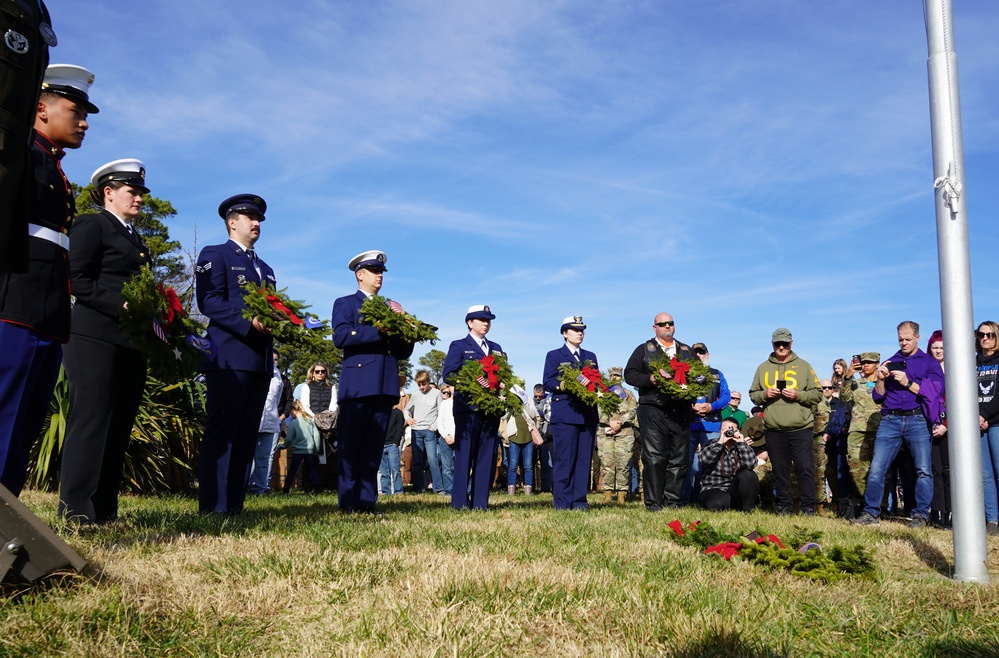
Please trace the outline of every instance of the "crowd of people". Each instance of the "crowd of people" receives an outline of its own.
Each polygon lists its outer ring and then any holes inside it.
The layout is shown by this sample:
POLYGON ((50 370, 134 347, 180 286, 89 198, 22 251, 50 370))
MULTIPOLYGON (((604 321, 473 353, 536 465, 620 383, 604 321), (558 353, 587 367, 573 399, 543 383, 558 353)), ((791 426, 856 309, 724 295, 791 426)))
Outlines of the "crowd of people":
MULTIPOLYGON (((820 381, 811 365, 794 352, 791 330, 778 328, 748 390, 754 409, 748 415, 703 343, 685 344, 675 338, 676 322, 668 312, 653 317, 652 337, 638 344, 625 365, 610 368, 606 379, 622 391, 620 410, 608 416, 563 385, 565 366, 600 367, 597 355, 583 348, 586 326, 579 315, 561 321, 562 344, 547 353, 542 380, 530 394, 516 387, 524 411, 505 416, 478 408, 468 390, 456 390, 452 378, 470 361, 505 355, 501 346, 487 337, 496 316, 487 305, 472 305, 463 317, 469 334, 449 344, 439 384, 423 371, 416 373, 417 392, 407 396, 399 383, 399 363, 413 354, 414 343, 364 321, 360 308, 381 289, 388 259, 382 251, 364 251, 347 263, 359 289, 335 301, 332 314, 333 342, 344 354, 337 387, 325 363, 314 363, 296 393, 280 370, 271 331, 257 316, 246 320, 242 285, 278 287, 275 273, 255 252, 268 204, 256 194, 239 194, 223 200, 218 209, 228 240, 202 249, 195 267, 197 301, 212 349, 204 364, 207 419, 197 467, 201 513, 239 514, 247 495, 269 492, 274 452, 285 447, 290 457, 281 490, 288 492, 300 474, 303 491, 324 489, 323 472, 335 472, 338 505, 344 513, 378 514, 377 496, 401 493, 405 469, 413 490, 446 496, 455 509, 487 509, 491 489, 551 492, 555 510, 587 510, 589 492, 600 489, 607 504, 638 494, 649 512, 696 503, 708 509, 771 509, 778 514, 831 512, 860 525, 877 525, 886 512, 905 517, 913 527, 951 523, 943 336, 935 331, 923 352, 917 323, 898 324, 898 351, 887 359, 872 351, 834 362, 830 377, 820 381), (659 365, 663 357, 680 363, 699 359, 708 367, 710 390, 694 401, 668 393, 672 373, 659 365)), ((148 190, 143 162, 129 158, 106 163, 92 175, 94 212, 74 219, 75 200, 59 163, 67 149, 80 148, 96 106, 89 99, 93 73, 75 65, 47 66, 48 18, 42 4, 28 12, 9 49, 35 47, 16 83, 22 94, 5 125, 0 198, 4 250, 0 274, 0 482, 16 495, 24 485, 30 447, 43 423, 61 363, 70 385, 71 411, 62 458, 59 514, 84 524, 114 521, 123 459, 146 378, 146 357, 116 322, 127 306, 121 289, 151 258, 133 225, 148 190)), ((999 360, 996 323, 988 320, 975 330, 986 531, 999 534, 999 360)))

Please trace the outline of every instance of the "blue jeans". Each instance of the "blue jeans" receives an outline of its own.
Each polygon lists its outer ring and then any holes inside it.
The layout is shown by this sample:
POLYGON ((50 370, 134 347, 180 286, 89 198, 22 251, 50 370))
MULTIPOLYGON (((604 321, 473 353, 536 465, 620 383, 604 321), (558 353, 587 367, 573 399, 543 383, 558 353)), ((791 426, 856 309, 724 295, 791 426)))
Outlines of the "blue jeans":
POLYGON ((251 467, 251 475, 248 488, 249 493, 264 493, 268 491, 274 452, 276 447, 279 434, 262 432, 258 433, 254 457, 251 467))
POLYGON ((379 471, 380 475, 381 493, 385 495, 400 494, 403 492, 403 487, 401 473, 401 468, 400 453, 398 445, 392 444, 384 445, 379 471))
POLYGON ((453 485, 454 463, 454 453, 452 445, 449 445, 443 437, 439 437, 437 448, 440 465, 442 486, 444 495, 451 495, 453 485))
POLYGON ((983 470, 985 511, 986 521, 991 522, 999 521, 999 426, 991 426, 981 436, 983 470))
POLYGON ((524 485, 533 487, 534 477, 533 461, 534 445, 531 441, 522 445, 511 441, 509 447, 509 456, 508 477, 507 482, 508 486, 515 486, 517 481, 517 468, 521 465, 523 472, 523 481, 524 485))
POLYGON ((880 516, 886 477, 889 468, 900 450, 903 441, 909 446, 916 472, 915 506, 911 507, 911 516, 919 515, 928 520, 933 494, 933 486, 931 448, 931 434, 929 426, 923 415, 902 416, 885 414, 877 431, 872 460, 865 491, 865 511, 875 517, 880 516))
POLYGON ((434 493, 442 493, 444 489, 442 484, 440 464, 437 455, 437 432, 427 429, 412 429, 412 453, 413 457, 412 478, 414 493, 424 493, 425 489, 424 470, 424 464, 428 464, 430 469, 433 489, 434 493))

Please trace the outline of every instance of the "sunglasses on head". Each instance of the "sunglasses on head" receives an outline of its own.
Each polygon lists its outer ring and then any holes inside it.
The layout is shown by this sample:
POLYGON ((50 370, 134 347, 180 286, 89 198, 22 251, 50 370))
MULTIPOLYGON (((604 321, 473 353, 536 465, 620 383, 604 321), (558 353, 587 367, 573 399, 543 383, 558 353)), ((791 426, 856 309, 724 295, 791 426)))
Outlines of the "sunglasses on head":
POLYGON ((662 322, 656 322, 655 325, 659 327, 675 326, 675 322, 673 321, 664 321, 662 322))

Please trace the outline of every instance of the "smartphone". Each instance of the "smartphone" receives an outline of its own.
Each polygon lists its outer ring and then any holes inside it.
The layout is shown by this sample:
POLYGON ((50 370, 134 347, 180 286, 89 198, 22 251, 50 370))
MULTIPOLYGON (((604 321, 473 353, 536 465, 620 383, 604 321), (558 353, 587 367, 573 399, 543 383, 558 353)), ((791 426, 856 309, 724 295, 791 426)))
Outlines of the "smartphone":
POLYGON ((775 385, 778 390, 781 391, 785 390, 787 384, 785 379, 777 379, 775 385))
POLYGON ((861 364, 861 358, 859 354, 856 354, 852 356, 852 364, 856 366, 861 364))
POLYGON ((907 371, 907 362, 902 361, 900 362, 888 362, 887 367, 889 371, 907 371))

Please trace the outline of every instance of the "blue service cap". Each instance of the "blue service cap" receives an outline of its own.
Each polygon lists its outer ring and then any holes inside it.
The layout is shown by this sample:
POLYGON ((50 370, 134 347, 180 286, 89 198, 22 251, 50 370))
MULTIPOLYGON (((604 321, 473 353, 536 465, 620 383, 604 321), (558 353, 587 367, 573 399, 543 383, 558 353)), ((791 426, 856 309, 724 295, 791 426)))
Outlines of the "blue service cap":
POLYGON ((469 307, 465 317, 466 322, 472 319, 493 320, 496 316, 491 311, 488 305, 474 305, 469 307))
POLYGON ((98 191, 109 182, 117 181, 148 193, 149 189, 145 184, 145 167, 141 160, 130 158, 112 161, 103 165, 93 172, 91 182, 98 191))
POLYGON ((100 112, 97 106, 90 102, 88 90, 94 81, 94 74, 87 69, 79 66, 66 64, 56 64, 47 66, 40 91, 62 95, 83 105, 89 114, 96 114, 100 112))
POLYGON ((560 332, 564 332, 567 329, 575 329, 583 332, 586 328, 586 326, 584 322, 582 316, 568 316, 563 319, 560 332))
POLYGON ((358 254, 349 261, 348 266, 350 270, 355 272, 359 269, 368 269, 374 271, 387 271, 385 264, 387 260, 385 253, 377 250, 371 250, 358 254))
POLYGON ((228 198, 219 205, 218 212, 221 218, 226 219, 230 213, 239 213, 248 215, 255 214, 260 217, 260 221, 264 221, 267 204, 261 197, 251 194, 240 194, 228 198))

